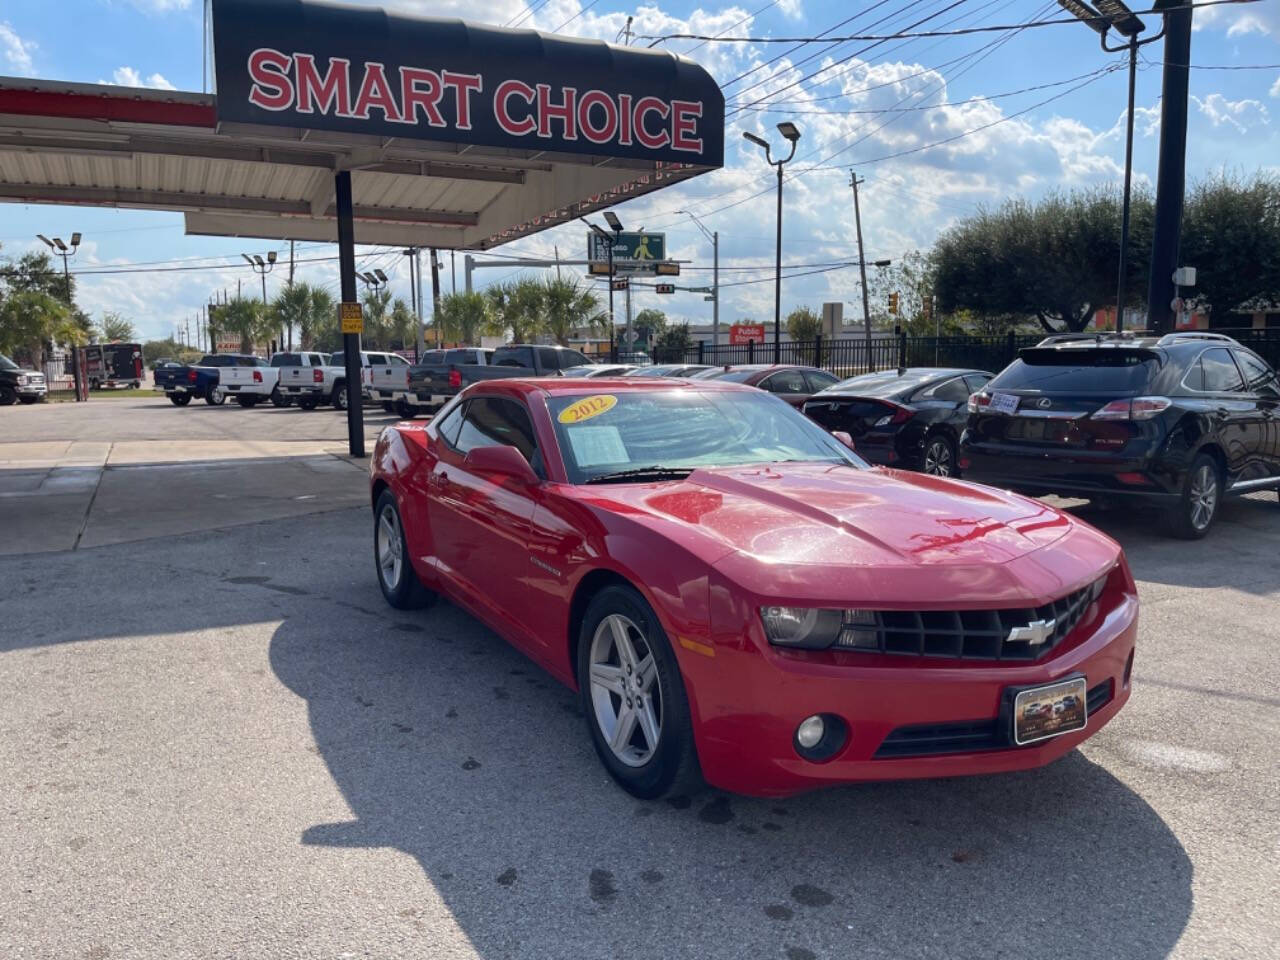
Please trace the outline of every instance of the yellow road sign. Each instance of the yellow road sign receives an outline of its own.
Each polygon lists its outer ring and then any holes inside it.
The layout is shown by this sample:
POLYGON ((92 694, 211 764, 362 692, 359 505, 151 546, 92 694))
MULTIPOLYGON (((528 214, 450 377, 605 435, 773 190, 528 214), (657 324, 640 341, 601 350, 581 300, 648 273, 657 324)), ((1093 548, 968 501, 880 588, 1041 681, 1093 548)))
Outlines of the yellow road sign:
POLYGON ((362 308, 360 303, 344 302, 340 304, 340 329, 343 334, 363 334, 363 327, 362 308))

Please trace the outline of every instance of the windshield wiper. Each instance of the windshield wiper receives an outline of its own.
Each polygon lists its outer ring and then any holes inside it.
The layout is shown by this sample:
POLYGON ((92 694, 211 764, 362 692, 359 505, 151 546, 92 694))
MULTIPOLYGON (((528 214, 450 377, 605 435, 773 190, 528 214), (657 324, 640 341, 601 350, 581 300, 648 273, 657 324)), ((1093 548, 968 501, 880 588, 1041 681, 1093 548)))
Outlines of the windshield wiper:
POLYGON ((592 477, 584 482, 588 484, 627 482, 638 482, 664 480, 682 479, 693 473, 693 468, 682 468, 666 467, 659 465, 653 465, 604 474, 592 477))

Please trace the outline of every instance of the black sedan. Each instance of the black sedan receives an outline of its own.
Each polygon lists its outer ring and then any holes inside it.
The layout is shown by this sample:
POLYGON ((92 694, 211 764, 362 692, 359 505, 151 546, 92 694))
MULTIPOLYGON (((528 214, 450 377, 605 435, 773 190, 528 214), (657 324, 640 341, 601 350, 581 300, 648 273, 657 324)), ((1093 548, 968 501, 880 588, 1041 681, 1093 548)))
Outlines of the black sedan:
POLYGON ((1178 536, 1197 539, 1208 532, 1224 496, 1280 488, 1280 388, 1275 371, 1255 353, 1222 334, 1186 332, 1157 337, 1061 335, 1027 349, 984 390, 971 398, 969 419, 962 438, 960 463, 968 478, 1034 494, 1055 494, 1107 501, 1156 504, 1168 509, 1168 530, 1178 536))
POLYGON ((903 371, 891 370, 851 377, 816 394, 806 401, 802 411, 828 430, 847 432, 854 441, 858 454, 873 463, 918 470, 940 476, 956 475, 957 445, 966 420, 969 395, 983 389, 993 374, 977 370, 937 368, 910 368, 903 371))

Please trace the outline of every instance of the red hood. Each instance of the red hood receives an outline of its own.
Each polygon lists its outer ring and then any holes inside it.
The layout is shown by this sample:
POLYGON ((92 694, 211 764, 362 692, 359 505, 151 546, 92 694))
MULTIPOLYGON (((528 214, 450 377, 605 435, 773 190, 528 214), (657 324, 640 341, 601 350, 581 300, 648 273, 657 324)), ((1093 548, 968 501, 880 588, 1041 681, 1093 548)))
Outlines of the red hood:
POLYGON ((1077 520, 1041 502, 981 486, 914 473, 813 464, 776 464, 763 466, 698 470, 680 483, 621 485, 589 488, 595 505, 634 518, 683 544, 749 589, 757 586, 765 594, 823 595, 870 591, 885 599, 902 590, 904 602, 911 597, 913 578, 884 576, 888 568, 927 568, 932 575, 914 583, 947 590, 959 604, 965 595, 988 602, 1003 594, 1019 599, 1055 595, 1088 582, 1113 563, 1119 549, 1109 540, 1077 520), (1024 562, 1035 552, 1070 535, 1073 543, 1046 554, 1050 559, 1024 562))

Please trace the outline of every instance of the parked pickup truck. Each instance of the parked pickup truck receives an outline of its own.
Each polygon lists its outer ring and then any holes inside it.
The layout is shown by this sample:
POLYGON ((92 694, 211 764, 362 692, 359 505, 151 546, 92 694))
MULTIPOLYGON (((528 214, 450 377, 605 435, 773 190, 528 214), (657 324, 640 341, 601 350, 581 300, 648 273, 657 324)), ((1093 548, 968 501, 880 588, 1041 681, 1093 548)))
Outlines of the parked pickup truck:
POLYGON ((564 370, 591 362, 582 353, 566 347, 542 345, 514 344, 496 348, 485 364, 445 362, 423 363, 410 367, 409 391, 416 405, 435 410, 473 382, 496 379, 537 376, 560 376, 564 370))
MULTIPOLYGON (((307 362, 280 368, 281 393, 287 399, 294 399, 303 410, 311 410, 322 403, 331 404, 337 409, 345 411, 348 401, 345 356, 343 352, 328 354, 310 352, 293 355, 307 362)), ((408 368, 408 362, 397 355, 383 352, 363 351, 361 355, 362 371, 361 389, 364 396, 371 397, 372 383, 377 371, 408 368)))
MULTIPOLYGON (((380 401, 384 410, 395 413, 406 419, 414 417, 417 413, 437 409, 437 405, 418 405, 416 394, 410 390, 411 365, 395 366, 388 369, 385 380, 378 379, 378 370, 374 371, 375 400, 380 401)), ((492 365, 493 348, 466 347, 428 350, 422 356, 417 366, 431 366, 460 364, 482 366, 492 365)))
POLYGON ((0 354, 0 405, 11 405, 17 401, 27 404, 35 403, 44 399, 47 393, 47 385, 45 375, 39 371, 23 368, 6 356, 0 354))
POLYGON ((238 357, 235 364, 221 368, 220 388, 229 398, 233 398, 241 407, 250 408, 270 398, 277 384, 279 369, 260 357, 238 357))
POLYGON ((223 369, 236 366, 241 361, 252 363, 257 361, 256 357, 233 354, 205 355, 196 365, 184 365, 161 368, 154 371, 155 391, 164 393, 175 406, 188 405, 193 397, 203 398, 208 405, 220 405, 224 403, 227 395, 220 387, 221 373, 223 369))

